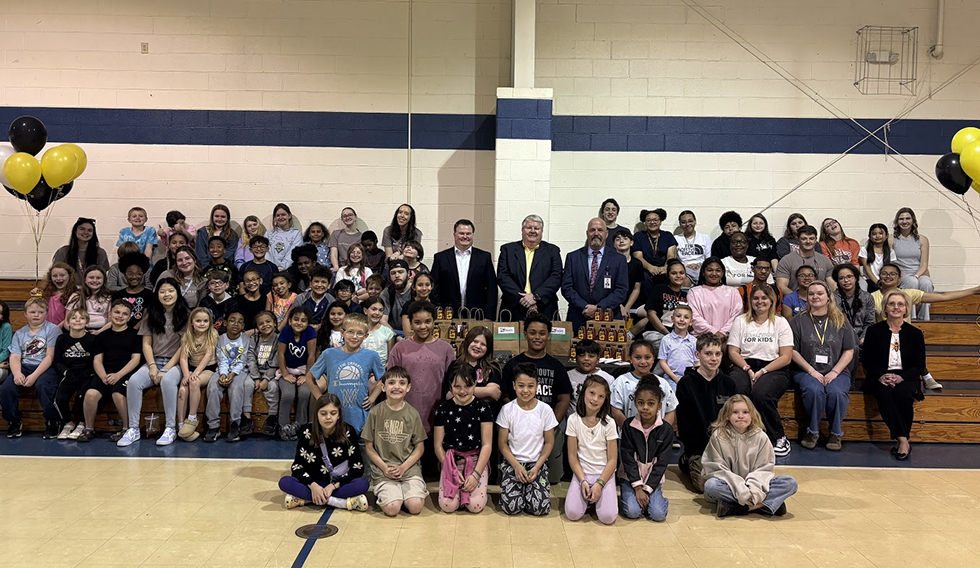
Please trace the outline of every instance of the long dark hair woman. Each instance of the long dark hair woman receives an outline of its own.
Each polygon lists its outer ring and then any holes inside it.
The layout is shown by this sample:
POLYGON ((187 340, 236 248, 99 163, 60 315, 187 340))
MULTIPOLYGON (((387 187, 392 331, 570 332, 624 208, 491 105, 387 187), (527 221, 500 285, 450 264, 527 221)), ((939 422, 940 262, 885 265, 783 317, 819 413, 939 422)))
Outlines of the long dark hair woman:
POLYGON ((95 219, 79 217, 73 225, 68 245, 59 248, 53 256, 52 263, 64 262, 75 268, 77 273, 81 274, 89 266, 95 265, 107 272, 110 268, 106 251, 100 247, 95 224, 95 219))

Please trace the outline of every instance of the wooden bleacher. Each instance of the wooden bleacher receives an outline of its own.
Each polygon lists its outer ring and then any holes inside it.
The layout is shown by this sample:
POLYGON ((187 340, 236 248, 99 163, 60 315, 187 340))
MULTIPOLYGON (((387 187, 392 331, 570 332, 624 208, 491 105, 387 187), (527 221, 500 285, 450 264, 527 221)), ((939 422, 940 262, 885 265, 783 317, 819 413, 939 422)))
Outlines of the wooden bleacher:
MULTIPOLYGON (((926 336, 928 368, 945 389, 939 393, 927 391, 925 400, 916 404, 915 424, 912 433, 915 442, 980 443, 980 326, 976 323, 980 314, 980 295, 975 295, 961 300, 931 305, 932 321, 916 324, 926 336)), ((844 424, 845 440, 889 441, 888 431, 881 418, 874 399, 854 389, 844 424)), ((24 325, 23 304, 35 282, 19 280, 0 280, 0 297, 12 307, 11 322, 15 330, 24 325)), ((780 408, 788 438, 795 438, 806 422, 801 402, 791 390, 781 399, 780 408)), ((21 399, 25 430, 42 431, 44 424, 39 402, 29 393, 21 399)), ((160 389, 151 389, 146 393, 142 410, 143 419, 152 413, 164 418, 160 389)), ((253 417, 258 431, 263 427, 267 416, 267 407, 264 397, 257 395, 253 401, 253 417)), ((107 406, 109 415, 100 414, 97 423, 98 431, 112 431, 118 428, 108 426, 108 417, 117 418, 110 402, 107 406)), ((222 404, 222 428, 226 429, 228 419, 227 408, 222 404)), ((203 396, 199 413, 202 417, 206 402, 203 396)), ((856 378, 863 379, 863 371, 859 368, 856 378)), ((0 425, 5 431, 7 424, 0 418, 0 425)), ((826 435, 825 420, 821 428, 826 435)))

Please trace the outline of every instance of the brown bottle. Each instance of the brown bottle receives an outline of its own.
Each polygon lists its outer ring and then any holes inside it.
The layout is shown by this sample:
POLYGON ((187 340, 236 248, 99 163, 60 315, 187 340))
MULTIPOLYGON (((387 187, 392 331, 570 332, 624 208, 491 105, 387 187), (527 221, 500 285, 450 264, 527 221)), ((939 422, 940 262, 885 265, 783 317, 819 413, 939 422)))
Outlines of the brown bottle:
POLYGON ((577 332, 577 337, 579 340, 584 339, 585 335, 585 326, 580 326, 577 332))
POLYGON ((617 333, 617 341, 621 343, 625 343, 626 341, 626 332, 624 328, 620 328, 617 333))
POLYGON ((436 310, 435 319, 438 320, 442 320, 444 315, 443 308, 441 307, 437 307, 436 310))
POLYGON ((606 341, 606 327, 602 325, 599 329, 598 334, 598 341, 606 341))
POLYGON ((433 336, 436 338, 440 338, 441 333, 440 330, 440 326, 436 325, 433 330, 433 336))
POLYGON ((587 328, 586 337, 589 340, 593 340, 595 339, 594 330, 592 327, 587 328))
POLYGON ((454 325, 450 325, 449 328, 448 332, 448 336, 449 340, 455 340, 457 336, 456 326, 454 325))
POLYGON ((596 309, 595 313, 594 314, 594 320, 597 321, 601 321, 602 319, 602 310, 596 309))
POLYGON ((450 306, 445 308, 444 313, 446 321, 447 320, 452 320, 454 315, 453 310, 454 309, 450 306))
POLYGON ((570 353, 570 359, 575 359, 576 357, 576 347, 574 344, 571 346, 570 353))
POLYGON ((605 309, 607 310, 603 310, 603 321, 609 322, 612 318, 612 310, 610 309, 605 309))
POLYGON ((609 359, 607 358, 611 358, 611 351, 609 347, 607 346, 606 346, 603 353, 603 357, 609 359))

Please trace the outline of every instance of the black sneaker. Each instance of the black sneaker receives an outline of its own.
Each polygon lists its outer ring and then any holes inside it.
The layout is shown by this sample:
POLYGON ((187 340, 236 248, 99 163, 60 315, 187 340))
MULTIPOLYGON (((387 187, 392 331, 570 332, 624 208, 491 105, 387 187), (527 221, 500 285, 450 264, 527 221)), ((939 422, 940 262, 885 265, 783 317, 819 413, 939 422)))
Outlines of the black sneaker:
POLYGON ((77 440, 77 442, 84 443, 91 441, 95 437, 96 433, 93 429, 85 429, 82 433, 77 440))
POLYGON ((125 430, 120 430, 110 436, 109 441, 113 443, 117 442, 124 436, 125 432, 125 430))
POLYGON ((45 428, 42 437, 44 439, 56 439, 59 433, 60 428, 57 422, 51 420, 47 420, 45 428))
POLYGON ((236 422, 232 422, 229 428, 227 436, 227 442, 231 443, 240 441, 241 438, 240 433, 240 429, 239 422, 235 421, 236 422))
POLYGON ((6 436, 8 438, 18 438, 22 436, 22 423, 19 421, 15 422, 8 423, 8 428, 6 436))
POLYGON ((206 433, 204 439, 205 442, 212 443, 216 441, 220 436, 220 429, 216 428, 209 428, 206 433))
POLYGON ((721 518, 729 516, 743 516, 748 514, 748 507, 741 505, 734 505, 719 499, 717 505, 716 514, 718 518, 721 518))
POLYGON ((270 436, 276 436, 278 429, 278 419, 276 415, 268 416, 263 429, 263 435, 270 436))
POLYGON ((254 423, 252 419, 248 417, 242 417, 241 421, 240 432, 240 436, 243 437, 250 435, 254 432, 254 423))

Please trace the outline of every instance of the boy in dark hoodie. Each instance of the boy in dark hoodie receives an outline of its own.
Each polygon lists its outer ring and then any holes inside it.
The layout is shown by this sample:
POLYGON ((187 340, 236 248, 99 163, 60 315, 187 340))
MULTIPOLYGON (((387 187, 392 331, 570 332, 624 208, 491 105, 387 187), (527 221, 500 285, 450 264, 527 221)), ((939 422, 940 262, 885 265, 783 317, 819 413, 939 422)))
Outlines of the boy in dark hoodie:
POLYGON ((625 517, 632 519, 640 518, 645 513, 652 521, 661 522, 666 520, 669 504, 662 491, 662 484, 671 453, 674 438, 673 427, 660 418, 660 406, 665 394, 660 385, 660 379, 653 375, 647 375, 638 382, 633 402, 637 411, 636 416, 624 422, 621 435, 618 477, 621 489, 620 506, 625 517))
POLYGON ((736 211, 727 211, 719 218, 719 225, 723 233, 713 241, 711 247, 711 256, 715 256, 719 258, 723 258, 731 255, 730 246, 731 235, 741 229, 742 223, 742 218, 736 211))
POLYGON ((676 394, 678 402, 676 413, 678 435, 683 443, 684 451, 680 463, 681 469, 689 474, 693 485, 697 492, 703 493, 701 455, 709 442, 710 428, 727 399, 738 392, 735 382, 726 374, 720 371, 723 343, 721 339, 712 334, 703 334, 698 338, 696 348, 700 366, 688 368, 677 386, 676 394))

